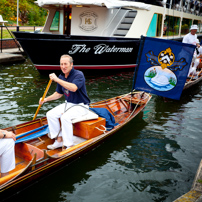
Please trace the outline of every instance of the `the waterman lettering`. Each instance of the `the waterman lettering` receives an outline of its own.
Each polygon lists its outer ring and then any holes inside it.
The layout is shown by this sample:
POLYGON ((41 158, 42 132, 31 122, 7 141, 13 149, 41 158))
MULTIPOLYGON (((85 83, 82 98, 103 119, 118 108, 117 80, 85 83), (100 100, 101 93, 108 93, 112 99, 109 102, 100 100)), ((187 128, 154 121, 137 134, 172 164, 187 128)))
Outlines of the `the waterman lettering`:
MULTIPOLYGON (((133 51, 133 48, 131 47, 116 47, 114 44, 111 48, 109 45, 103 44, 99 44, 93 47, 94 53, 95 54, 112 53, 129 53, 133 51)), ((78 52, 79 53, 88 53, 91 49, 91 48, 86 46, 86 44, 76 44, 72 45, 72 47, 70 51, 69 49, 69 54, 74 54, 78 52)))
POLYGON ((124 52, 122 53, 132 52, 133 48, 129 48, 123 47, 120 48, 115 46, 115 45, 112 47, 108 46, 110 45, 102 44, 100 44, 94 47, 95 52, 93 53, 97 54, 101 54, 105 52, 109 53, 116 52, 124 52))
POLYGON ((90 48, 86 48, 86 45, 84 44, 74 44, 69 52, 69 54, 75 54, 76 52, 83 53, 88 53, 90 50, 90 48))

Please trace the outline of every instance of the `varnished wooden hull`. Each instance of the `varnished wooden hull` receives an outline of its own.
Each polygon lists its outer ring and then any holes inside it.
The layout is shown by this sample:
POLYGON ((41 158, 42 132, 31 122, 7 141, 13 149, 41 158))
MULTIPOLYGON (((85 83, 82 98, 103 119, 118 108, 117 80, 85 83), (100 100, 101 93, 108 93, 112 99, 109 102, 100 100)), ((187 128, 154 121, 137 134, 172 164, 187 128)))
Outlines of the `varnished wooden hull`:
POLYGON ((189 89, 195 85, 202 81, 202 76, 198 77, 200 78, 194 79, 188 79, 187 82, 186 82, 184 87, 183 90, 185 90, 189 89))
MULTIPOLYGON (((83 154, 95 147, 114 134, 135 117, 138 113, 142 111, 147 104, 150 99, 151 99, 151 95, 147 94, 148 93, 140 94, 143 92, 136 92, 133 97, 128 94, 99 102, 94 104, 90 107, 95 108, 99 107, 106 108, 113 114, 116 121, 116 123, 120 123, 111 130, 89 139, 85 139, 78 137, 83 141, 68 149, 63 151, 62 148, 60 148, 53 150, 46 150, 48 144, 52 144, 54 140, 52 140, 46 135, 30 140, 25 143, 18 143, 22 145, 16 147, 28 148, 24 153, 28 153, 29 161, 26 167, 17 174, 15 176, 11 176, 9 180, 4 182, 0 187, 0 196, 2 199, 12 195, 17 191, 24 188, 27 184, 31 184, 37 179, 44 176, 53 171, 59 167, 66 165, 83 154)), ((43 125, 47 123, 46 117, 39 119, 22 124, 13 127, 5 128, 8 130, 12 130, 16 135, 17 138, 19 134, 38 128, 43 125)), ((20 152, 16 150, 16 157, 18 152, 20 152)), ((10 175, 14 175, 11 171, 10 175)), ((0 178, 0 184, 2 179, 0 178)))

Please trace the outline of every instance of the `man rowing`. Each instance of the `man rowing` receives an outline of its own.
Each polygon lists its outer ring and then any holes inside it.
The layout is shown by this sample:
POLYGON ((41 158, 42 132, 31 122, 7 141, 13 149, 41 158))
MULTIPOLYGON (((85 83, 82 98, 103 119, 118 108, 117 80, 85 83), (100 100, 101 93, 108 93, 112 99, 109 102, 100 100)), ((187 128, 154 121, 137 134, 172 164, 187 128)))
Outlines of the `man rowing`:
POLYGON ((51 80, 57 82, 57 87, 55 92, 51 95, 47 97, 42 102, 40 98, 39 105, 49 101, 60 99, 64 94, 66 102, 59 105, 47 112, 47 117, 50 133, 50 139, 56 138, 55 142, 51 145, 46 146, 49 149, 55 149, 60 147, 69 148, 73 145, 73 130, 72 119, 77 118, 88 113, 89 106, 90 100, 88 97, 85 84, 85 78, 82 72, 73 68, 73 60, 71 56, 67 55, 62 55, 60 59, 60 65, 62 72, 58 78, 55 73, 50 74, 49 76, 51 80), (59 118, 61 121, 61 127, 60 125, 59 118))

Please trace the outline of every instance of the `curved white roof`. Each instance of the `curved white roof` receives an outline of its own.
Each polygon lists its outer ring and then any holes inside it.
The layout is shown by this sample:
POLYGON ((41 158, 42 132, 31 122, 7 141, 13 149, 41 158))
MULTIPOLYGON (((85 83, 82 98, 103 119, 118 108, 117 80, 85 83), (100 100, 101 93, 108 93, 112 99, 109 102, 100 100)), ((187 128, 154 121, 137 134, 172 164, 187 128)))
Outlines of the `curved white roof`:
POLYGON ((34 3, 36 3, 40 6, 49 5, 91 5, 102 6, 106 6, 107 8, 132 7, 139 9, 150 10, 151 5, 145 4, 146 3, 136 2, 128 1, 110 0, 38 0, 34 3))

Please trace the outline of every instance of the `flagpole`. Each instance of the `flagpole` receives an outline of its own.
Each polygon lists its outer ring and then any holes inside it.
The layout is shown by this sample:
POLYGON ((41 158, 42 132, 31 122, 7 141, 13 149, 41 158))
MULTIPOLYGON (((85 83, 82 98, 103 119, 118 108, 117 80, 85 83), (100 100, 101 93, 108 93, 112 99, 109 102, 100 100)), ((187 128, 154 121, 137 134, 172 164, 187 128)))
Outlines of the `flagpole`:
POLYGON ((136 62, 137 66, 136 65, 133 78, 133 82, 132 91, 133 91, 135 87, 136 77, 137 79, 137 74, 139 66, 139 63, 141 58, 142 52, 144 45, 144 37, 145 36, 141 35, 140 43, 138 53, 136 62))
POLYGON ((17 0, 17 31, 19 31, 18 25, 18 21, 19 11, 19 0, 17 0))

